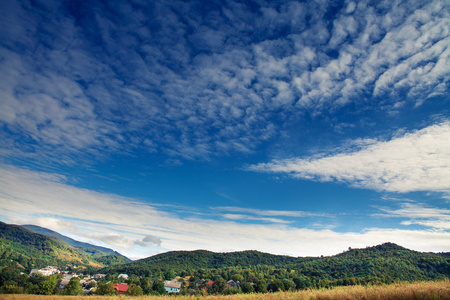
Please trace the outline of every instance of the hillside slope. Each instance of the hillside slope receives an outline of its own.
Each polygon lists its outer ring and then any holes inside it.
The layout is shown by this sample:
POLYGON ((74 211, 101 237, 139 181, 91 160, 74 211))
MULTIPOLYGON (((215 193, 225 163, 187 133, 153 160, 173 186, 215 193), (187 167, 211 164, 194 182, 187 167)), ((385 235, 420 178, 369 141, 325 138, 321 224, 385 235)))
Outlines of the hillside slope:
POLYGON ((49 265, 62 266, 69 265, 88 266, 96 268, 108 266, 112 262, 127 262, 121 257, 116 255, 110 256, 111 255, 96 258, 89 254, 73 247, 63 241, 59 240, 58 242, 46 236, 17 225, 9 225, 0 221, 0 266, 15 269, 19 269, 28 273, 31 269, 43 267, 49 265))
POLYGON ((61 240, 72 246, 89 254, 97 258, 106 256, 115 255, 123 257, 125 260, 120 261, 123 263, 132 261, 127 258, 118 252, 108 248, 95 245, 78 241, 58 233, 49 229, 38 226, 32 225, 20 225, 23 227, 33 231, 34 232, 42 234, 51 238, 58 242, 61 240))

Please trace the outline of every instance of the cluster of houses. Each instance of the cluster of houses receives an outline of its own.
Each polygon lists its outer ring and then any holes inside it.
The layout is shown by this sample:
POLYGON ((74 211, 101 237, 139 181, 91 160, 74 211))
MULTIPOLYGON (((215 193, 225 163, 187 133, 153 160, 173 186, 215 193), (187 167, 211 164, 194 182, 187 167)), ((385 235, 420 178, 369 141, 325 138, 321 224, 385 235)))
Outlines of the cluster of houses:
MULTIPOLYGON (((164 287, 167 293, 178 293, 180 290, 182 286, 182 283, 174 280, 172 281, 164 281, 164 287)), ((126 293, 128 290, 129 286, 128 284, 120 283, 116 283, 115 285, 114 283, 114 288, 120 293, 118 294, 126 293)))
MULTIPOLYGON (((71 274, 67 271, 61 272, 59 268, 51 266, 47 266, 46 268, 38 269, 32 269, 29 275, 30 277, 34 274, 38 274, 44 276, 49 276, 55 274, 62 274, 63 278, 60 283, 60 288, 63 289, 70 281, 74 277, 79 277, 75 274, 71 274)), ((84 278, 80 279, 80 283, 85 290, 85 292, 88 292, 87 288, 98 285, 96 279, 100 279, 106 276, 106 274, 96 274, 92 276, 85 276, 84 278)), ((178 293, 181 289, 182 283, 175 280, 169 281, 164 281, 164 286, 165 290, 169 293, 178 293)), ((129 285, 124 283, 115 283, 114 287, 120 294, 128 292, 129 285)), ((195 283, 198 288, 205 283, 212 287, 214 283, 213 281, 206 281, 203 279, 201 279, 195 283)), ((239 286, 239 281, 236 282, 232 280, 228 280, 226 288, 239 286)), ((119 274, 117 278, 124 280, 128 280, 128 274, 119 274)))
MULTIPOLYGON (((68 271, 62 271, 57 267, 52 266, 48 266, 41 269, 32 269, 28 276, 32 276, 35 274, 45 276, 50 276, 54 274, 62 274, 63 278, 60 282, 60 289, 64 289, 64 288, 70 281, 74 277, 78 277, 78 275, 69 273, 68 271)), ((98 282, 94 279, 100 279, 106 276, 105 274, 96 274, 92 276, 84 276, 81 280, 80 278, 80 283, 85 290, 92 286, 96 286, 98 282)), ((128 279, 128 277, 125 278, 128 279)))
POLYGON ((44 276, 50 276, 54 274, 58 274, 61 273, 60 269, 56 267, 52 266, 47 266, 47 267, 40 269, 32 269, 29 275, 29 276, 33 276, 31 275, 36 274, 44 276))
MULTIPOLYGON (((164 287, 167 293, 177 293, 181 290, 182 286, 181 282, 174 280, 170 280, 172 281, 164 281, 164 287)), ((129 285, 122 283, 116 283, 115 285, 114 283, 114 288, 120 293, 126 293, 129 287, 129 285)), ((196 286, 199 287, 205 283, 212 287, 214 283, 213 281, 205 281, 204 279, 200 279, 200 280, 196 282, 196 286)), ((226 283, 226 288, 239 286, 238 285, 240 284, 238 280, 237 282, 230 280, 226 283)), ((122 274, 120 275, 124 275, 126 274, 122 274)))

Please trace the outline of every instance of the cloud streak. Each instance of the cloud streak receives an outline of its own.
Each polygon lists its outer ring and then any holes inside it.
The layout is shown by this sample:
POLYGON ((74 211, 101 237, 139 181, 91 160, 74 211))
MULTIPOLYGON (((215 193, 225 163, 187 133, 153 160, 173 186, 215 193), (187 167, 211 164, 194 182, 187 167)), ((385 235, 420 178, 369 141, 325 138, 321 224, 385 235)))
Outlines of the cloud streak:
POLYGON ((377 214, 376 216, 390 217, 399 218, 406 218, 410 220, 403 221, 401 224, 406 225, 411 225, 415 224, 433 228, 443 230, 450 230, 450 210, 446 209, 442 209, 427 207, 421 204, 403 203, 399 209, 396 209, 380 207, 378 208, 386 214, 377 214))
POLYGON ((427 191, 450 192, 450 186, 450 135, 450 122, 442 122, 404 135, 400 137, 395 137, 388 141, 366 142, 360 142, 360 144, 369 144, 358 151, 352 152, 345 152, 317 157, 277 160, 267 163, 248 166, 248 170, 262 172, 284 173, 296 178, 320 181, 334 181, 343 182, 358 187, 395 192, 427 191))
MULTIPOLYGON (((360 232, 339 233, 328 229, 318 230, 294 227, 289 223, 277 222, 271 217, 267 217, 269 224, 262 224, 258 216, 303 217, 303 212, 268 211, 233 208, 219 208, 223 211, 244 211, 256 215, 253 219, 235 214, 226 220, 217 220, 209 216, 198 217, 180 216, 166 212, 150 204, 136 201, 132 199, 70 186, 59 176, 2 165, 0 175, 0 214, 9 221, 24 224, 30 223, 48 227, 67 234, 76 239, 109 247, 133 258, 144 257, 163 251, 206 249, 214 251, 230 251, 254 249, 277 254, 287 254, 296 256, 336 254, 349 247, 363 247, 390 241, 414 249, 424 251, 450 251, 449 233, 445 231, 427 230, 409 230, 368 228, 360 232)), ((442 220, 440 216, 428 214, 423 220, 442 220)), ((405 215, 405 212, 381 210, 392 215, 405 215)))

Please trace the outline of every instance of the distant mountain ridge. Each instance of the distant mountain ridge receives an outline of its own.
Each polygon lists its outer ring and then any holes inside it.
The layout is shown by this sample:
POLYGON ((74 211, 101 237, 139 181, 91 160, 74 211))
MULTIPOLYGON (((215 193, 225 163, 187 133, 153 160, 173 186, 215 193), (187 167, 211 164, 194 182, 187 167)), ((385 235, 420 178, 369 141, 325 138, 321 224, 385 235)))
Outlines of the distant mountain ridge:
POLYGON ((70 245, 74 247, 82 250, 89 253, 94 257, 98 256, 113 255, 121 256, 127 260, 132 261, 118 252, 109 248, 98 246, 91 244, 78 241, 54 231, 46 228, 34 225, 20 225, 23 227, 31 230, 37 233, 42 234, 51 238, 56 238, 65 242, 70 245))
POLYGON ((359 249, 350 249, 341 254, 325 257, 294 257, 270 254, 252 250, 248 251, 224 253, 216 253, 204 250, 186 251, 174 251, 160 254, 125 264, 119 264, 105 268, 99 271, 106 273, 125 273, 139 276, 147 273, 160 274, 165 272, 177 274, 187 273, 189 274, 196 270, 221 269, 223 273, 226 269, 237 267, 252 270, 251 272, 258 272, 263 269, 269 272, 285 272, 289 270, 299 276, 303 276, 311 278, 330 279, 336 280, 346 278, 373 278, 374 282, 391 282, 395 280, 424 280, 450 278, 450 258, 448 253, 424 253, 410 250, 392 243, 386 243, 381 245, 359 249))
POLYGON ((39 268, 48 265, 62 266, 69 265, 75 265, 95 268, 99 268, 111 265, 117 263, 128 263, 130 260, 121 255, 105 253, 95 249, 95 253, 86 251, 81 248, 77 248, 55 236, 50 237, 33 231, 27 228, 17 225, 12 225, 0 222, 0 266, 29 271, 33 268, 39 268))

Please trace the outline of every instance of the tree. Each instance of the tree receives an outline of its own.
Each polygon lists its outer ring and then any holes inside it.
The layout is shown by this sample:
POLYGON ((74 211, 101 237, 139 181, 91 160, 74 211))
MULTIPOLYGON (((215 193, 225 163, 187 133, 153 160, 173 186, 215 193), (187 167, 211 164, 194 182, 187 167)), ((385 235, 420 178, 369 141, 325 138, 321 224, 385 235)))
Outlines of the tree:
POLYGON ((143 291, 141 287, 135 284, 130 284, 128 289, 126 293, 127 295, 138 296, 143 295, 143 291))
POLYGON ((174 272, 171 270, 170 270, 164 274, 164 279, 167 280, 172 280, 175 276, 174 272))
POLYGON ((50 280, 46 280, 40 283, 39 282, 38 289, 38 294, 43 295, 52 295, 54 287, 54 286, 50 280))
POLYGON ((145 277, 141 280, 141 285, 140 285, 142 289, 144 294, 150 294, 152 290, 152 283, 150 279, 151 278, 145 277))
POLYGON ((296 288, 302 290, 306 289, 307 288, 311 285, 309 278, 301 278, 295 277, 297 278, 293 278, 293 282, 296 284, 296 288))
POLYGON ((232 276, 232 280, 236 282, 238 281, 241 282, 244 280, 243 276, 240 274, 235 274, 233 275, 232 276))
POLYGON ((284 290, 295 290, 296 286, 295 282, 289 279, 283 279, 282 281, 284 285, 284 290))
POLYGON ((166 289, 164 287, 164 283, 162 282, 155 282, 152 287, 153 291, 155 291, 157 294, 162 295, 166 294, 166 289))
POLYGON ((226 287, 226 282, 223 278, 219 277, 221 278, 217 278, 212 286, 212 291, 217 294, 222 292, 226 287))
POLYGON ((80 279, 77 277, 72 277, 69 282, 65 287, 63 291, 63 294, 66 295, 78 295, 82 294, 82 288, 80 283, 80 279))
POLYGON ((267 284, 266 280, 262 279, 257 282, 257 292, 260 293, 266 293, 268 292, 267 288, 267 284))
POLYGON ((244 282, 246 283, 241 284, 241 288, 243 293, 252 293, 254 292, 254 288, 252 284, 248 282, 244 282))
POLYGON ((107 283, 99 283, 96 292, 96 294, 103 295, 114 295, 118 294, 118 291, 114 288, 114 284, 111 282, 107 283))
POLYGON ((284 286, 283 282, 279 279, 274 279, 276 280, 271 281, 269 287, 271 292, 283 291, 284 290, 284 286))

